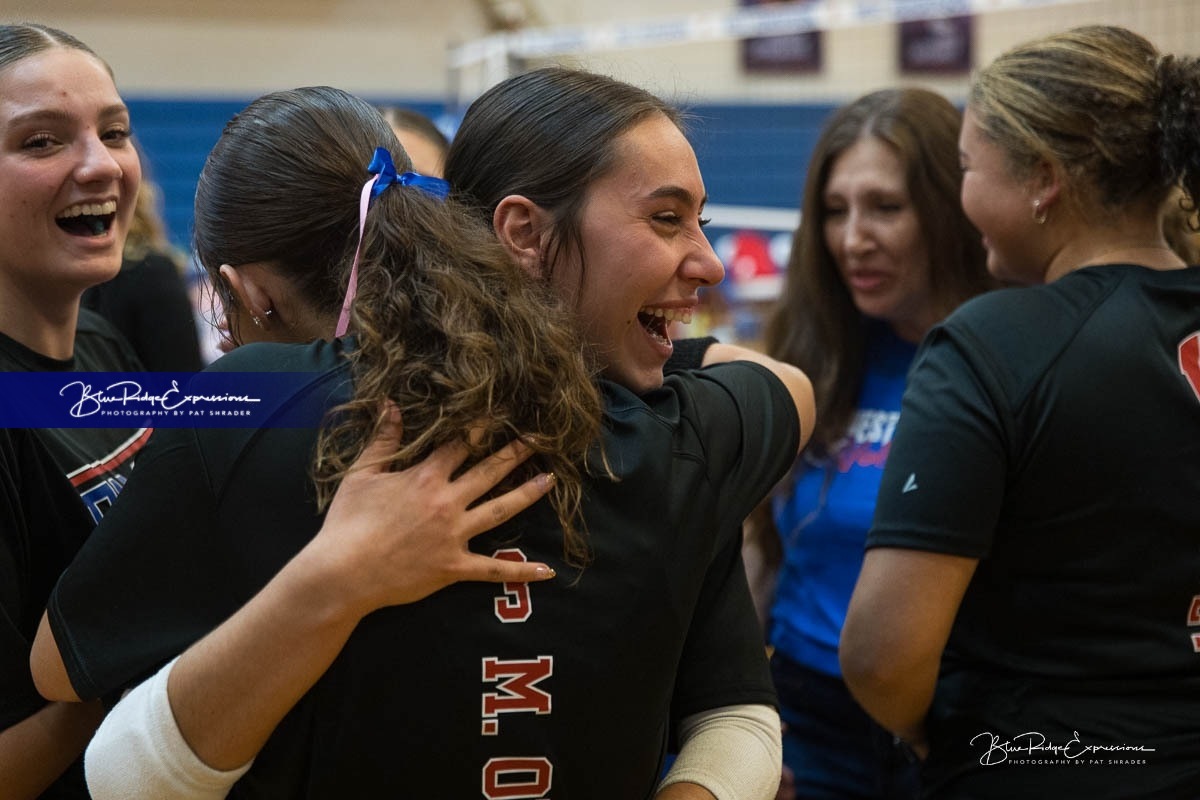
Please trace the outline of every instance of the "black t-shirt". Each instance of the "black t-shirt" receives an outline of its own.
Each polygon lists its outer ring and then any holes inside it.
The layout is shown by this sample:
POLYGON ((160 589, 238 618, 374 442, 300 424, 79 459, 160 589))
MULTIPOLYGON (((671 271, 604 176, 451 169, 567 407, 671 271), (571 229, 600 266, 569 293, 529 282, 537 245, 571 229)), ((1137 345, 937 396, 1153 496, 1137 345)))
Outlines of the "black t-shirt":
POLYGON ((919 549, 981 559, 951 633, 928 722, 932 750, 924 775, 931 796, 994 798, 1028 797, 1200 797, 1200 493, 1200 269, 1160 272, 1124 264, 1082 269, 1043 287, 1001 291, 975 298, 930 333, 913 367, 867 545, 919 549))
POLYGON ((203 365, 195 314, 188 292, 186 282, 176 263, 169 255, 151 250, 141 257, 124 259, 119 273, 111 280, 88 289, 82 296, 82 305, 106 318, 125 337, 146 369, 152 371, 199 371, 203 365))
MULTIPOLYGON (((445 797, 517 796, 515 786, 546 788, 572 800, 650 797, 659 776, 672 718, 735 703, 774 704, 774 695, 740 557, 738 523, 792 463, 798 439, 795 408, 781 383, 758 365, 740 363, 670 377, 665 387, 642 399, 606 383, 606 453, 618 481, 592 479, 585 489, 584 514, 593 558, 581 575, 561 562, 561 530, 544 502, 472 544, 481 553, 514 548, 559 570, 556 581, 528 586, 458 583, 419 603, 380 610, 364 619, 327 673, 284 720, 231 796, 280 798, 445 797)), ((126 493, 57 587, 50 603, 51 620, 75 688, 84 696, 97 696, 141 678, 225 619, 259 590, 320 528, 307 476, 315 441, 313 430, 265 428, 256 430, 161 430, 153 439, 126 493)), ((246 346, 214 364, 220 370, 312 371, 314 380, 293 401, 327 406, 348 396, 348 371, 335 343, 304 346, 246 346)))
MULTIPOLYGON (((9 728, 47 705, 33 685, 28 664, 32 642, 52 587, 117 494, 132 470, 133 457, 149 437, 149 429, 0 429, 0 680, 0 729, 9 728)), ((141 368, 126 344, 108 324, 88 311, 80 311, 73 358, 65 360, 52 359, 37 353, 0 333, 0 371, 131 371, 141 368)), ((43 795, 43 799, 87 797, 78 764, 43 795)))

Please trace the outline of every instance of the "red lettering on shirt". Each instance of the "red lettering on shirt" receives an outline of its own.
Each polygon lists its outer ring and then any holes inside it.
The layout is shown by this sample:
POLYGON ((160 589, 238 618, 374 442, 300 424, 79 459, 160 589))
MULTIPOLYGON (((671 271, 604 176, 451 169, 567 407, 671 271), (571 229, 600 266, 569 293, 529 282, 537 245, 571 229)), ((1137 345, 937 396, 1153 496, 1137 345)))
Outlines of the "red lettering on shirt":
POLYGON ((544 797, 551 787, 553 767, 548 759, 541 757, 527 758, 506 757, 489 759, 483 770, 482 787, 483 795, 490 800, 536 800, 544 797))
POLYGON ((1198 400, 1200 400, 1200 331, 1196 331, 1183 339, 1178 346, 1178 354, 1179 366, 1183 374, 1189 383, 1198 400))
MULTIPOLYGON (((1187 618, 1187 625, 1190 627, 1200 626, 1200 595, 1197 595, 1192 598, 1187 618)), ((1191 634, 1190 637, 1193 647, 1193 652, 1200 653, 1200 634, 1191 634)))
MULTIPOLYGON (((482 660, 482 678, 485 683, 496 684, 494 692, 484 691, 482 695, 482 711, 481 734, 485 736, 499 735, 499 715, 509 713, 551 714, 553 695, 536 685, 553 674, 553 656, 539 656, 534 659, 503 660, 486 656, 482 660)), ((489 800, 544 800, 551 787, 553 767, 549 757, 497 757, 489 759, 482 769, 482 793, 489 800)), ((501 594, 494 599, 494 614, 501 623, 518 623, 527 621, 532 615, 532 599, 527 583, 505 582, 501 594)), ((514 561, 527 562, 525 554, 518 547, 495 550, 494 557, 514 561)))
POLYGON ((484 692, 482 696, 482 713, 485 718, 494 717, 501 713, 526 712, 540 714, 550 714, 552 707, 552 695, 535 685, 553 674, 553 656, 541 656, 534 660, 502 660, 488 657, 483 659, 483 682, 488 683, 498 683, 496 692, 484 692))
MULTIPOLYGON (((494 605, 496 617, 502 622, 508 623, 521 622, 528 620, 532 613, 532 602, 527 583, 519 582, 504 582, 503 587, 503 597, 496 597, 494 605)), ((521 550, 517 548, 498 549, 493 555, 496 559, 524 562, 528 559, 521 550)))

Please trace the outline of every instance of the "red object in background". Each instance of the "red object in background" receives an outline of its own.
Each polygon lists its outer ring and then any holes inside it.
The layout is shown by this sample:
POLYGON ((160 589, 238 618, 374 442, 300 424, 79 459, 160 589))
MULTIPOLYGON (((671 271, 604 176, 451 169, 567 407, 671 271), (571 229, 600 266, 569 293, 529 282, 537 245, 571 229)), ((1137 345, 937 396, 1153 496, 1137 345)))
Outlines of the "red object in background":
POLYGON ((738 231, 733 234, 733 252, 726 265, 731 272, 734 280, 740 283, 771 275, 778 272, 771 258, 768 239, 760 234, 747 231, 738 231))
POLYGON ((727 269, 726 282, 727 293, 735 300, 764 300, 776 297, 780 289, 783 275, 783 265, 777 262, 772 252, 772 238, 766 234, 748 230, 737 230, 715 239, 714 248, 727 269))

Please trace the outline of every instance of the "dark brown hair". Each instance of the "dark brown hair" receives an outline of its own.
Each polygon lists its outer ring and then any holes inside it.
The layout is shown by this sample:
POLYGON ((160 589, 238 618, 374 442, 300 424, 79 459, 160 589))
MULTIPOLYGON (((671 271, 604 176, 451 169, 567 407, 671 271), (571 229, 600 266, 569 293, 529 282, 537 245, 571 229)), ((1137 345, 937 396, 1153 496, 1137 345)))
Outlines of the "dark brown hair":
POLYGON ((472 103, 452 141, 445 170, 454 196, 474 208, 489 224, 500 201, 508 195, 522 195, 551 213, 553 229, 544 255, 548 278, 562 255, 583 257, 580 233, 582 207, 590 186, 617 166, 616 139, 650 117, 662 115, 681 126, 682 115, 668 103, 640 88, 603 75, 562 67, 546 67, 512 77, 494 86, 472 103))
POLYGON ((0 24, 0 70, 31 55, 57 48, 72 49, 84 52, 96 59, 112 76, 112 71, 108 64, 89 47, 77 38, 61 30, 36 23, 15 23, 13 24, 0 24))
POLYGON ((803 192, 801 221, 793 241, 782 297, 766 323, 765 344, 770 355, 802 368, 813 382, 817 405, 817 421, 810 447, 816 453, 827 453, 845 433, 857 405, 866 350, 866 320, 858 310, 824 239, 824 191, 834 160, 864 136, 877 139, 891 147, 905 168, 906 187, 916 210, 929 258, 932 290, 944 316, 964 300, 991 287, 980 236, 961 210, 959 199, 961 181, 958 148, 961 115, 949 101, 937 93, 915 87, 874 91, 836 110, 822 129, 811 158, 803 192))

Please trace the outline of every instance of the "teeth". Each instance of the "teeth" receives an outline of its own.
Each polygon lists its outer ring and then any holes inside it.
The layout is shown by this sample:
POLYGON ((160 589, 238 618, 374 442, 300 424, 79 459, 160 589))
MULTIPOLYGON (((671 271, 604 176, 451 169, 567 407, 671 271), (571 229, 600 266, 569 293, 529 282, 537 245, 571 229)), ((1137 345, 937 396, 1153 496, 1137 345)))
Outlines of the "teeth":
POLYGON ((116 200, 109 200, 102 203, 87 203, 77 204, 66 209, 58 215, 59 219, 71 218, 81 216, 102 216, 116 213, 117 205, 116 200))
POLYGON ((647 315, 665 319, 669 322, 678 322, 684 324, 690 324, 692 316, 692 309, 668 309, 648 307, 644 307, 638 312, 647 315))

